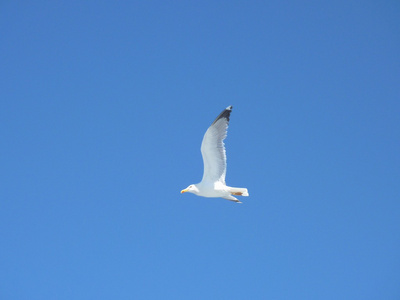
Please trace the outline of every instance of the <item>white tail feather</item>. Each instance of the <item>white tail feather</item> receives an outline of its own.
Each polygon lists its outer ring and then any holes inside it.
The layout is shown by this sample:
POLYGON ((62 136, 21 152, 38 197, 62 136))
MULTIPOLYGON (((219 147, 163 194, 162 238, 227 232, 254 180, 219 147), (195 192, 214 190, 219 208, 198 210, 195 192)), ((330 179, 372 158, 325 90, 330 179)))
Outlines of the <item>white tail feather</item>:
POLYGON ((229 187, 229 191, 232 195, 243 196, 249 196, 249 194, 247 188, 243 188, 229 187))

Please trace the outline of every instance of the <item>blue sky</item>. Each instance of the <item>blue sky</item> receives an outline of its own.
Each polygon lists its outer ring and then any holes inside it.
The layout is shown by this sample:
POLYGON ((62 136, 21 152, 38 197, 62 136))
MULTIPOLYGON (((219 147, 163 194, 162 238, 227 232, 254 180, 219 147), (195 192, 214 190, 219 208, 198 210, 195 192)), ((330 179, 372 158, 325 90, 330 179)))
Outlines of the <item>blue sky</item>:
POLYGON ((1 123, 0 172, 0 299, 399 299, 400 295, 400 83, 400 5, 395 1, 128 1, 67 1, 3 1, 0 7, 0 117, 1 123), (180 194, 181 189, 201 180, 203 170, 200 149, 203 134, 217 115, 228 105, 234 105, 226 144, 228 159, 227 184, 249 188, 250 196, 240 205, 221 199, 202 198, 191 194, 180 194))

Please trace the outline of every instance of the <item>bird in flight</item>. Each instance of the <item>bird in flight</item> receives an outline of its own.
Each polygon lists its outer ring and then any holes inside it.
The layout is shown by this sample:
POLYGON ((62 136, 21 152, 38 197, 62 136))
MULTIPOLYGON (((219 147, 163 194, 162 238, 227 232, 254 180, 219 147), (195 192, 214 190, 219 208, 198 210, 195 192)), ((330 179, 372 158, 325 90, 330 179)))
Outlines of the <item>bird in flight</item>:
POLYGON ((238 203, 243 203, 233 196, 249 196, 247 188, 240 188, 227 186, 225 182, 227 162, 226 161, 226 152, 224 142, 223 142, 227 135, 227 131, 230 115, 232 110, 232 106, 228 106, 214 121, 205 133, 201 146, 201 150, 204 166, 204 171, 202 181, 196 184, 190 184, 187 188, 182 190, 181 193, 189 192, 204 197, 219 197, 238 203))

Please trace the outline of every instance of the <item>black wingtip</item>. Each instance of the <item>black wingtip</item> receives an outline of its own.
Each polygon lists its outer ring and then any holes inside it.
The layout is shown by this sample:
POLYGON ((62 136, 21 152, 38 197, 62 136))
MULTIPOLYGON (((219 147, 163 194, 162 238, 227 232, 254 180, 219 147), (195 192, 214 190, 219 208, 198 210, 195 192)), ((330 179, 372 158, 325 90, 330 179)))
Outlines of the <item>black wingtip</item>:
POLYGON ((230 116, 233 106, 229 106, 223 111, 222 111, 214 121, 212 124, 212 125, 216 123, 219 119, 224 118, 228 119, 227 120, 228 123, 230 119, 230 116))

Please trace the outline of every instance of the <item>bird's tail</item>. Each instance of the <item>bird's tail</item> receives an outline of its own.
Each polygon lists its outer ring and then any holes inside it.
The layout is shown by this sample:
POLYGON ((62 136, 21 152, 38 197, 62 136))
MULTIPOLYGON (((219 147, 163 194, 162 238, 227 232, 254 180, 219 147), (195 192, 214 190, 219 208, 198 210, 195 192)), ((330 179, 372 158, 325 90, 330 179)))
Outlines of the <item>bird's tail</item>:
POLYGON ((229 187, 229 191, 232 195, 239 196, 249 196, 249 194, 247 188, 241 188, 233 187, 229 187))

